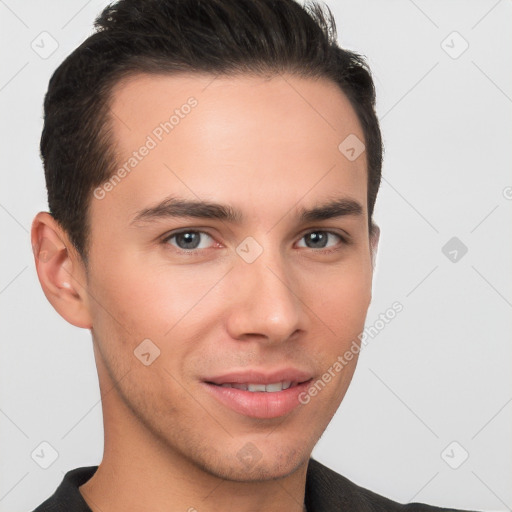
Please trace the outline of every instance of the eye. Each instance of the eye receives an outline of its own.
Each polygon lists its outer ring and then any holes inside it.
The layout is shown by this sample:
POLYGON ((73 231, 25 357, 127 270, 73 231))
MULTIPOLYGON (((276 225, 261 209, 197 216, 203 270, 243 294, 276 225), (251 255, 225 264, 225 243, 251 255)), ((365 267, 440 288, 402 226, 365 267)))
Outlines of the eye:
POLYGON ((213 239, 208 233, 201 231, 188 230, 175 233, 167 237, 162 241, 165 243, 169 243, 184 251, 190 251, 196 249, 204 249, 208 248, 207 244, 201 243, 201 239, 206 237, 213 241, 213 239), (170 242, 175 241, 175 244, 170 242))
MULTIPOLYGON (((329 236, 338 238, 342 243, 346 243, 345 238, 338 234, 333 232, 322 230, 316 230, 306 233, 300 240, 304 239, 310 242, 310 245, 305 246, 308 248, 315 249, 324 249, 328 247, 327 243, 328 243, 329 236)), ((336 246, 336 244, 333 245, 336 246)))
MULTIPOLYGON (((204 231, 187 229, 170 234, 162 240, 162 243, 171 245, 180 250, 179 252, 192 254, 212 247, 213 237, 204 231)), ((303 235, 300 240, 306 240, 306 248, 312 249, 316 249, 322 252, 330 252, 335 251, 339 248, 336 243, 328 245, 329 237, 338 239, 343 244, 348 244, 347 240, 341 235, 334 232, 323 230, 313 230, 303 235), (335 247, 332 249, 328 248, 335 247)))

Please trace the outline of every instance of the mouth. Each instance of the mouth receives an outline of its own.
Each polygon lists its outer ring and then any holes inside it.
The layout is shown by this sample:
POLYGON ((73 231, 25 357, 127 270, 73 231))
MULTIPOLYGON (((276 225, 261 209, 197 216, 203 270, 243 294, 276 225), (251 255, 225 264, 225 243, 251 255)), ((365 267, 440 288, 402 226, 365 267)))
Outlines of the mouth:
POLYGON ((299 397, 309 386, 313 378, 310 373, 291 369, 267 373, 252 371, 236 372, 213 378, 203 379, 202 384, 210 395, 214 397, 218 403, 246 417, 265 419, 281 417, 288 414, 301 404, 299 397))
POLYGON ((217 384, 213 382, 206 382, 209 384, 226 388, 233 388, 246 391, 253 392, 262 392, 271 393, 278 392, 292 388, 305 382, 280 381, 282 382, 277 382, 268 384, 250 383, 240 383, 236 382, 228 383, 217 384))

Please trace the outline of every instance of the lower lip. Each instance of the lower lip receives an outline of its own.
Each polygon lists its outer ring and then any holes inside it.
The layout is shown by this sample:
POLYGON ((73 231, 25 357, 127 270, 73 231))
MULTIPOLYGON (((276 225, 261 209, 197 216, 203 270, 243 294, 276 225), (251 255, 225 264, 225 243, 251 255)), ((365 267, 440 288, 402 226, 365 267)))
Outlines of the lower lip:
POLYGON ((309 387, 311 380, 310 380, 282 391, 272 392, 255 392, 220 386, 203 382, 209 392, 214 395, 217 400, 234 411, 249 417, 266 419, 284 416, 300 405, 299 395, 309 387))

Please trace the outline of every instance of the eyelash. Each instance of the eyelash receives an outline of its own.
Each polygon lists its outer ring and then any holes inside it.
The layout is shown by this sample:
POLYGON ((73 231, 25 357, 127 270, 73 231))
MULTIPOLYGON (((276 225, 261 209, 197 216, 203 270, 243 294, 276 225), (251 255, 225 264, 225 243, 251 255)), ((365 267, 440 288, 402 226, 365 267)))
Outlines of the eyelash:
MULTIPOLYGON (((162 239, 162 244, 167 245, 170 240, 181 234, 188 233, 197 233, 204 234, 214 239, 212 235, 206 231, 190 229, 184 229, 179 231, 170 233, 162 239)), ((339 233, 323 229, 312 229, 302 235, 300 239, 301 240, 308 235, 312 233, 324 233, 331 234, 339 238, 341 242, 341 245, 349 245, 350 241, 339 233)), ((204 251, 208 250, 211 248, 203 249, 192 249, 186 250, 175 247, 175 252, 179 254, 184 254, 188 256, 194 256, 199 255, 204 251)), ((338 246, 333 249, 316 249, 306 248, 318 253, 325 254, 331 253, 339 251, 342 248, 338 246)))

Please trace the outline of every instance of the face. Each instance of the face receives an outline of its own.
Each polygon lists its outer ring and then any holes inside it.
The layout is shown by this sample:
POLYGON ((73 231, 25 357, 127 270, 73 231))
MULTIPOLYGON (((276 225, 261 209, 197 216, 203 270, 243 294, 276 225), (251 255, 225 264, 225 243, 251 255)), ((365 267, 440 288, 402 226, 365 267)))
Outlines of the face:
POLYGON ((160 76, 137 75, 116 87, 111 106, 118 158, 115 178, 95 191, 90 206, 90 240, 87 273, 88 306, 101 387, 111 390, 104 414, 111 430, 124 431, 158 445, 162 451, 215 475, 232 480, 252 480, 285 476, 304 464, 340 404, 349 385, 358 357, 353 345, 362 330, 371 298, 372 266, 368 232, 366 156, 337 148, 348 137, 365 140, 356 116, 344 94, 332 82, 294 77, 214 77, 202 75, 160 76), (335 362, 352 347, 353 358, 340 367, 335 362), (185 205, 179 200, 211 204, 205 207, 185 205), (337 203, 325 216, 319 208, 337 203))

